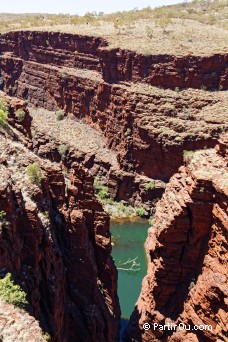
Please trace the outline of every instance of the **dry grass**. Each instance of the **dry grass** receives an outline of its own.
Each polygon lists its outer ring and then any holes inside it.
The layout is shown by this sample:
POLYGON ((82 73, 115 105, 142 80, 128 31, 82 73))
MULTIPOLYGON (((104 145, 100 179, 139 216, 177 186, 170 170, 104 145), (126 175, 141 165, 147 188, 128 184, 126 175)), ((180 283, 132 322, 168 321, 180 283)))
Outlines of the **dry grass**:
POLYGON ((109 41, 110 48, 119 47, 140 52, 144 54, 173 54, 177 55, 188 54, 209 54, 217 52, 228 52, 228 0, 214 0, 213 2, 202 0, 154 9, 147 8, 143 10, 138 10, 127 12, 120 12, 108 15, 88 14, 82 17, 65 15, 0 15, 1 22, 0 27, 0 32, 6 32, 12 30, 24 29, 57 31, 87 35, 93 35, 105 37, 109 41))

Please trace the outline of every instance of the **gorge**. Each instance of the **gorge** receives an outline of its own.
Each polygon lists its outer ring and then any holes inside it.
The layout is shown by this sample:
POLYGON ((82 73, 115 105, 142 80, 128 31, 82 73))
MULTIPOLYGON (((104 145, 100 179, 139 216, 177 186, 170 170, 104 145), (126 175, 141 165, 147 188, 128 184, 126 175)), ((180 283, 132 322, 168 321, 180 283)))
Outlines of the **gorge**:
POLYGON ((8 123, 0 128, 0 211, 6 213, 1 220, 0 257, 0 270, 2 275, 10 272, 28 295, 28 312, 38 320, 43 330, 49 333, 53 342, 83 341, 100 341, 117 342, 119 338, 120 310, 117 292, 117 271, 111 256, 110 218, 94 194, 93 179, 98 177, 107 188, 111 200, 143 209, 143 216, 148 217, 154 215, 153 224, 149 230, 146 245, 148 264, 147 274, 143 281, 141 292, 124 337, 126 341, 226 341, 228 318, 225 308, 227 304, 227 211, 228 175, 227 171, 228 85, 228 54, 224 52, 205 56, 144 55, 121 49, 110 49, 105 38, 55 32, 31 31, 16 31, 0 35, 0 95, 8 107, 8 123), (151 323, 182 322, 190 324, 211 324, 214 331, 181 331, 164 333, 142 329, 145 322, 151 323), (27 171, 28 166, 35 163, 40 165, 42 176, 41 185, 30 183, 27 171), (18 110, 23 110, 23 118, 18 118, 18 110), (58 121, 57 112, 63 116, 58 121))

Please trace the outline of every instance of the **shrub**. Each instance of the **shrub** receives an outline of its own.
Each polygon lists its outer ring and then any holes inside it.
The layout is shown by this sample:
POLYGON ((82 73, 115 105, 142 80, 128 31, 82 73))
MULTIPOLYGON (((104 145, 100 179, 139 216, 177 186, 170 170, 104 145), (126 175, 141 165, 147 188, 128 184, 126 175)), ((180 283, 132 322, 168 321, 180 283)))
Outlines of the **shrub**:
POLYGON ((20 308, 24 308, 27 303, 28 305, 28 303, 26 299, 26 293, 21 289, 19 285, 15 285, 12 279, 12 277, 11 273, 7 273, 7 275, 2 279, 0 279, 0 296, 6 303, 11 304, 12 304, 19 307, 20 308))
POLYGON ((3 221, 4 217, 5 219, 6 213, 6 212, 2 210, 0 212, 0 221, 3 221))
POLYGON ((105 186, 97 176, 94 181, 94 187, 95 193, 100 200, 104 200, 109 198, 108 187, 105 186))
POLYGON ((49 335, 47 332, 43 332, 43 334, 42 334, 44 339, 47 341, 50 341, 51 339, 50 333, 49 335))
POLYGON ((63 110, 60 110, 56 111, 56 119, 59 121, 63 119, 64 117, 64 111, 63 110))
POLYGON ((66 70, 63 70, 61 73, 61 78, 62 80, 66 80, 66 79, 68 75, 66 70))
POLYGON ((136 214, 141 217, 145 216, 145 209, 141 207, 142 208, 136 208, 136 214))
POLYGON ((9 111, 8 110, 8 107, 7 106, 2 98, 0 98, 0 109, 4 111, 5 112, 9 111))
POLYGON ((183 153, 183 159, 185 163, 189 163, 195 152, 196 151, 190 150, 184 150, 183 153))
POLYGON ((162 16, 162 17, 156 19, 155 21, 156 25, 160 26, 163 30, 164 33, 165 31, 168 26, 168 25, 172 24, 172 20, 170 18, 162 16))
POLYGON ((126 137, 130 135, 131 135, 131 129, 129 128, 128 127, 124 134, 126 137))
POLYGON ((145 186, 145 190, 150 191, 148 190, 153 190, 155 187, 155 182, 148 182, 145 186))
POLYGON ((66 155, 67 149, 67 145, 63 144, 58 147, 58 151, 61 157, 61 159, 64 159, 66 155))
POLYGON ((2 109, 0 109, 0 126, 5 127, 7 124, 8 115, 7 112, 2 109))
POLYGON ((25 115, 26 115, 23 109, 18 109, 15 114, 17 121, 21 122, 25 119, 25 115))
POLYGON ((43 178, 42 174, 41 169, 38 163, 35 162, 27 167, 27 174, 30 181, 40 187, 41 186, 41 182, 43 178))
POLYGON ((148 221, 151 226, 154 224, 155 219, 154 218, 150 218, 148 221))

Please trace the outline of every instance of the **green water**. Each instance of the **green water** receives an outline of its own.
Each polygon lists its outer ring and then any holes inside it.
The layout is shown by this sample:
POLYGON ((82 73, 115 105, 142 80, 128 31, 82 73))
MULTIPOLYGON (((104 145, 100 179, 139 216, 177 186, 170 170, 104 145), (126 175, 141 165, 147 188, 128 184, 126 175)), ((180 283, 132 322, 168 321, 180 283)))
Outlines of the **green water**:
POLYGON ((113 258, 118 269, 118 293, 120 302, 122 318, 129 319, 141 290, 142 279, 146 274, 147 269, 146 258, 144 247, 145 242, 149 225, 147 220, 129 221, 124 221, 118 222, 111 222, 111 231, 114 243, 112 254, 113 258), (122 265, 129 260, 135 259, 135 264, 132 262, 122 265), (132 267, 133 271, 120 270, 120 268, 127 269, 132 267))

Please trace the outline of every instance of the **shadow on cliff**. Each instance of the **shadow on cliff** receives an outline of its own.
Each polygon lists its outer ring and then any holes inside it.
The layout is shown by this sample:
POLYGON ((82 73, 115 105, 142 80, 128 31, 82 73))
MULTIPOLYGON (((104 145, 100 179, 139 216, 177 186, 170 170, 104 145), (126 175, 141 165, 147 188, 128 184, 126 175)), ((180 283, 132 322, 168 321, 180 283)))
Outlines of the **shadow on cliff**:
MULTIPOLYGON (((156 279, 157 285, 153 292, 155 300, 155 309, 165 316, 170 318, 175 321, 184 309, 184 304, 190 292, 195 286, 199 276, 202 272, 204 259, 207 254, 209 247, 210 233, 210 229, 212 225, 212 220, 211 209, 207 214, 207 225, 204 225, 204 236, 194 244, 192 242, 195 238, 195 230, 202 233, 202 229, 200 225, 193 224, 193 213, 189 205, 186 209, 189 221, 189 228, 187 232, 187 241, 182 247, 179 259, 180 275, 175 285, 175 292, 170 294, 166 301, 161 297, 165 295, 161 290, 165 286, 167 290, 170 288, 170 275, 164 281, 164 278, 157 276, 156 279)), ((168 260, 164 262, 168 266, 163 266, 168 269, 170 268, 168 260)), ((150 259, 153 259, 152 254, 150 259)))

